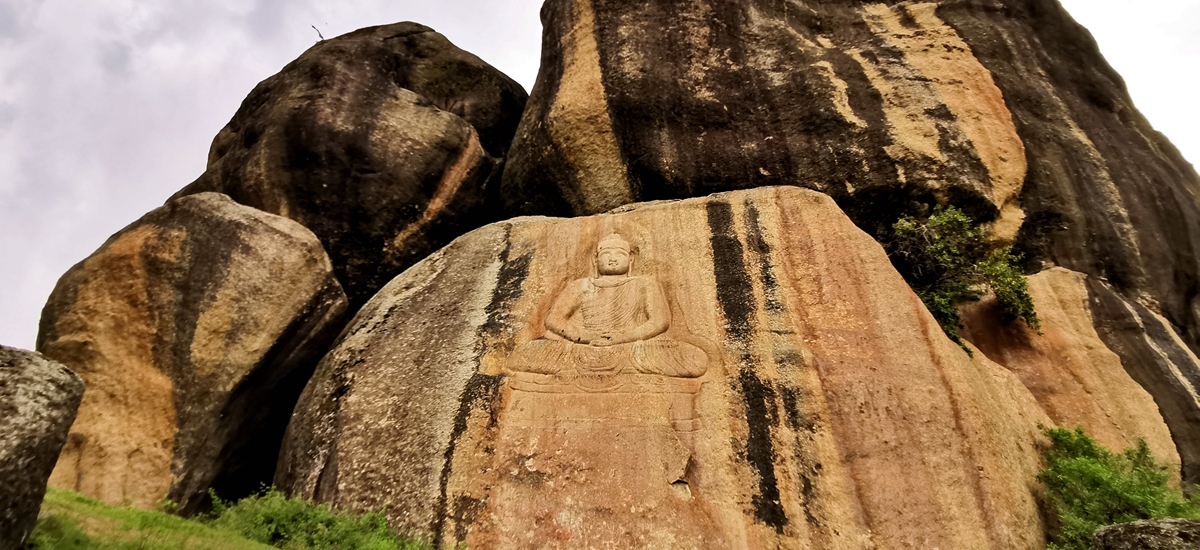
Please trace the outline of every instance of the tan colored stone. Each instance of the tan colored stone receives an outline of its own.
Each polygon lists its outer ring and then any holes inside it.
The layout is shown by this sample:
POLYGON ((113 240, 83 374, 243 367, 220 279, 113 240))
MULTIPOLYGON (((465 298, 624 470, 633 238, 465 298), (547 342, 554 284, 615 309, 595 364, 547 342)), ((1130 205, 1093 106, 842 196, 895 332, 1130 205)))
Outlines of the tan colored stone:
MULTIPOLYGON (((1013 241, 1024 217, 1017 202, 1026 174, 1025 150, 1001 91, 995 84, 989 71, 983 66, 957 32, 936 16, 937 2, 905 3, 891 7, 881 4, 870 4, 864 8, 864 16, 874 32, 884 40, 904 51, 906 58, 930 83, 935 93, 930 109, 943 105, 952 113, 965 137, 987 170, 990 199, 1000 212, 993 224, 992 238, 1006 242, 1013 241), (914 28, 905 25, 901 20, 902 10, 916 24, 914 28)), ((928 115, 916 108, 889 116, 889 120, 928 120, 928 115)), ((893 137, 903 144, 911 136, 893 131, 893 137)), ((934 130, 932 148, 937 151, 940 134, 934 130)))
POLYGON ((885 241, 899 215, 926 215, 938 204, 953 204, 984 225, 993 243, 1013 245, 1031 271, 1060 266, 1090 275, 1089 285, 1107 285, 1096 321, 1111 348, 1159 404, 1179 448, 1186 480, 1200 484, 1200 367, 1191 357, 1200 353, 1200 203, 1196 200, 1200 179, 1190 163, 1139 114, 1118 74, 1106 63, 1090 34, 1055 3, 1008 0, 847 2, 545 0, 542 10, 543 38, 542 66, 504 166, 501 197, 510 213, 575 217, 599 213, 627 194, 629 202, 700 197, 717 192, 776 185, 796 185, 830 194, 863 231, 885 241), (577 109, 564 109, 563 95, 578 90, 577 109))
POLYGON ((328 259, 314 235, 295 222, 233 203, 229 198, 210 192, 174 200, 127 227, 62 277, 44 309, 37 347, 44 354, 74 369, 89 385, 50 484, 78 491, 108 503, 150 508, 167 495, 187 513, 205 505, 210 486, 226 497, 244 496, 271 478, 277 446, 295 401, 312 368, 340 327, 348 305, 328 259))
POLYGON ((1081 426, 1100 443, 1115 451, 1134 446, 1139 439, 1145 439, 1156 457, 1170 466, 1172 478, 1179 479, 1180 458, 1170 433, 1151 395, 1131 378, 1122 365, 1120 358, 1104 344, 1094 328, 1085 275, 1062 268, 1053 268, 1029 277, 1028 284, 1042 327, 1040 335, 1022 322, 1004 324, 1002 312, 993 297, 962 308, 965 327, 961 335, 990 359, 1006 367, 1019 377, 1055 423, 1068 428, 1081 426))
POLYGON ((1033 491, 1039 464, 1037 424, 1050 422, 1013 373, 979 355, 974 361, 948 339, 890 264, 882 249, 821 193, 777 186, 683 201, 635 205, 603 215, 574 219, 520 218, 470 232, 393 280, 357 316, 307 386, 288 433, 275 483, 289 492, 352 510, 385 509, 394 527, 481 548, 1040 548, 1045 539, 1033 491), (628 270, 596 250, 621 249, 613 233, 630 244, 628 270))

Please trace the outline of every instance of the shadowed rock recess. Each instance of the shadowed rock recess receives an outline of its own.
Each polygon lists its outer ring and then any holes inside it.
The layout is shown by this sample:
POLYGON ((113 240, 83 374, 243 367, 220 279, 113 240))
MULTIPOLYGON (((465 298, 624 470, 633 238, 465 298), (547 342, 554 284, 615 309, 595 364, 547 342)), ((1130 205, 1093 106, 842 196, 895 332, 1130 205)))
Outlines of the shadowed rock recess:
POLYGON ((989 226, 992 240, 1015 243, 1033 272, 1056 264, 1090 276, 1088 285, 1104 287, 1094 298, 1112 306, 1095 308, 1097 324, 1114 326, 1098 333, 1158 403, 1182 455, 1184 478, 1200 482, 1200 368, 1194 356, 1200 345, 1200 207, 1195 198, 1200 181, 1192 167, 1135 109, 1119 76, 1105 62, 1088 32, 1072 20, 1055 0, 947 0, 939 2, 780 2, 772 0, 723 1, 547 0, 543 7, 542 67, 504 169, 505 206, 517 214, 589 215, 631 202, 701 196, 713 192, 769 185, 799 185, 828 193, 867 233, 884 238, 900 212, 922 213, 935 203, 953 203, 989 226))
POLYGON ((88 385, 80 410, 51 479, 53 485, 75 490, 109 503, 152 507, 165 496, 180 504, 183 514, 205 507, 210 486, 227 499, 243 497, 271 480, 281 439, 295 402, 316 364, 344 323, 348 303, 314 234, 292 221, 237 204, 221 194, 204 193, 170 201, 114 235, 92 255, 61 277, 42 313, 37 350, 75 370, 88 385))
POLYGON ((84 392, 83 381, 64 366, 31 352, 0 346, 0 481, 0 550, 18 549, 35 525, 53 465, 63 446, 84 392))
POLYGON ((213 141, 206 173, 175 196, 205 191, 223 192, 239 203, 293 219, 314 232, 329 253, 337 275, 356 309, 396 274, 464 232, 499 218, 488 196, 497 193, 500 167, 528 96, 521 86, 473 55, 459 49, 428 27, 411 22, 362 29, 315 45, 275 75, 259 84, 213 141))
POLYGON ((1045 539, 1033 490, 1039 465, 1037 423, 1050 421, 1014 374, 978 354, 974 360, 949 341, 876 244, 822 194, 793 187, 773 187, 681 201, 625 207, 617 213, 573 219, 519 218, 474 230, 400 275, 363 308, 322 362, 295 409, 275 483, 291 493, 353 510, 384 509, 394 526, 474 548, 1042 548, 1045 539))

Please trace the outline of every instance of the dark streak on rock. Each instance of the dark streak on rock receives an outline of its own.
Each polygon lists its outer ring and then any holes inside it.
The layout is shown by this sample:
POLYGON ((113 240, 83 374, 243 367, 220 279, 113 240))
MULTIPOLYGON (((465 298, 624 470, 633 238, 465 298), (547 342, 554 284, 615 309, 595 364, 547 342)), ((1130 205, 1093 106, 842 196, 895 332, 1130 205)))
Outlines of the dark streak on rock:
POLYGON ((1121 296, 1109 285, 1090 276, 1086 281, 1091 311, 1095 319, 1095 329, 1105 345, 1120 357, 1124 368, 1131 378, 1151 394, 1168 427, 1181 459, 1181 476, 1184 481, 1195 483, 1200 479, 1200 440, 1195 434, 1200 433, 1200 414, 1182 380, 1176 377, 1167 361, 1172 362, 1192 387, 1200 387, 1200 371, 1185 350, 1181 348, 1144 306, 1121 296))
POLYGON ((468 533, 467 526, 474 522, 478 516, 479 512, 483 510, 485 501, 464 495, 459 495, 455 500, 453 517, 455 521, 455 541, 464 541, 468 533))
POLYGON ((784 386, 780 388, 780 394, 787 423, 790 428, 796 431, 811 429, 811 425, 806 425, 800 421, 802 417, 798 407, 799 405, 798 390, 794 388, 784 386))
MULTIPOLYGON (((505 248, 502 254, 502 263, 489 305, 485 309, 487 320, 479 329, 479 346, 476 351, 476 373, 472 375, 462 393, 452 432, 445 453, 439 484, 439 494, 431 529, 435 536, 441 536, 447 515, 449 502, 448 487, 454 456, 459 440, 468 428, 468 421, 473 413, 482 411, 487 414, 489 426, 494 426, 498 420, 502 376, 489 375, 479 372, 482 358, 490 342, 497 340, 511 326, 509 322, 512 306, 523 294, 522 284, 527 277, 533 254, 530 252, 516 258, 511 258, 511 225, 504 236, 505 248)), ((455 531, 456 541, 461 542, 459 534, 461 523, 457 523, 455 531)), ((460 516, 455 508, 456 519, 460 516)))
POLYGON ((746 417, 749 435, 746 443, 745 458, 758 473, 759 481, 759 492, 751 497, 757 518, 775 529, 776 533, 782 533, 784 528, 789 522, 782 504, 774 464, 775 453, 771 436, 771 425, 778 422, 778 414, 776 404, 776 394, 772 386, 759 378, 748 365, 744 364, 738 375, 738 385, 746 406, 746 417))
POLYGON ((528 116, 522 117, 512 142, 515 146, 509 149, 502 178, 500 198, 504 211, 510 215, 530 215, 569 216, 573 214, 572 205, 583 202, 576 172, 552 138, 547 123, 563 74, 562 42, 566 39, 558 30, 563 26, 557 22, 574 17, 570 6, 559 2, 544 2, 541 11, 541 18, 544 28, 539 69, 539 78, 531 91, 528 116))
POLYGON ((764 305, 768 311, 775 313, 785 313, 785 307, 779 297, 779 283, 772 270, 771 249, 763 235, 759 219, 759 212, 750 199, 746 199, 745 206, 747 244, 750 250, 759 256, 759 273, 764 289, 764 305))
POLYGON ((749 339, 751 329, 750 320, 755 302, 749 277, 743 260, 743 247, 733 229, 733 216, 731 204, 716 200, 706 203, 707 222, 710 228, 718 302, 729 325, 727 329, 731 337, 744 343, 749 339))
POLYGON ((453 458, 458 442, 467 429, 468 421, 473 411, 486 410, 491 418, 497 414, 496 406, 499 400, 502 377, 476 373, 471 377, 463 391, 449 443, 445 452, 442 470, 439 482, 439 494, 431 530, 435 535, 441 533, 448 513, 448 485, 453 463, 453 458))
POLYGON ((758 492, 751 499, 758 519, 780 533, 789 522, 782 504, 774 464, 775 455, 770 427, 779 421, 775 389, 755 373, 752 359, 745 350, 752 336, 751 317, 756 308, 751 281, 744 262, 744 249, 733 228, 732 206, 724 201, 710 201, 706 205, 708 223, 710 227, 718 301, 728 325, 727 333, 742 348, 736 386, 745 405, 748 436, 743 453, 744 458, 757 473, 759 480, 758 492))
POLYGON ((810 506, 814 499, 815 493, 815 489, 812 480, 817 474, 815 473, 811 475, 801 474, 803 502, 802 500, 802 506, 805 514, 806 520, 809 524, 815 527, 820 527, 821 523, 812 512, 810 506))

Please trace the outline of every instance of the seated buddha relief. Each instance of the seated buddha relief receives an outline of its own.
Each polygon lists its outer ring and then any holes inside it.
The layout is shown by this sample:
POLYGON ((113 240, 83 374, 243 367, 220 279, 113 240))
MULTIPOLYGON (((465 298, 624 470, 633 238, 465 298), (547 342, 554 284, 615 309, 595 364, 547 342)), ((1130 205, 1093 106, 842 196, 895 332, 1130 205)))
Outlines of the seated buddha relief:
POLYGON ((671 311, 661 286, 653 276, 632 274, 633 256, 630 243, 615 232, 599 241, 596 251, 593 276, 574 280, 555 298, 545 320, 545 332, 542 337, 518 346, 505 362, 505 371, 550 375, 573 376, 657 375, 674 378, 698 378, 706 373, 708 362, 706 353, 697 346, 670 338, 671 311))

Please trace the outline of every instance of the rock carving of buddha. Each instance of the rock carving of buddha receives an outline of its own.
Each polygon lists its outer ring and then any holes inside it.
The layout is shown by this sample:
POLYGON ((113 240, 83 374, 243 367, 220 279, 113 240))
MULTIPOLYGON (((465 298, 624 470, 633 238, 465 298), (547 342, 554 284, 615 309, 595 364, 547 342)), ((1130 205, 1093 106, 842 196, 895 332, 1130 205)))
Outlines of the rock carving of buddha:
POLYGON ((630 243, 613 232, 599 242, 595 259, 596 276, 574 280, 556 297, 545 320, 546 331, 543 337, 517 347, 506 362, 506 370, 547 375, 570 374, 590 375, 649 374, 680 378, 698 378, 707 370, 707 355, 699 347, 671 338, 667 332, 671 321, 670 308, 660 285, 652 276, 632 276, 630 243))

